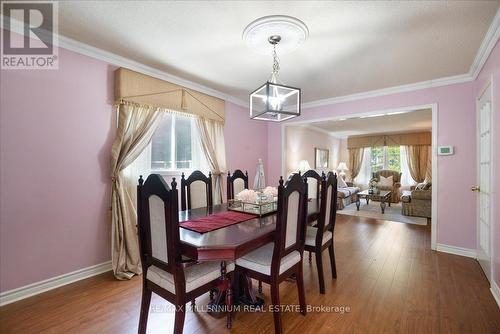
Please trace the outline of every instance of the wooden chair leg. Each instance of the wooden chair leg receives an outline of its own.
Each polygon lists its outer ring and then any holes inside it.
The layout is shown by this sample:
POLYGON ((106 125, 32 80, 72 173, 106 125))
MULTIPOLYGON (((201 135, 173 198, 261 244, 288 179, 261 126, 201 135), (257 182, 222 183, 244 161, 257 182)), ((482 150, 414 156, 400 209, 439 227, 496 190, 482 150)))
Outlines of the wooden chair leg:
POLYGON ((322 258, 322 254, 321 250, 320 250, 315 253, 316 259, 316 263, 318 275, 320 291, 321 294, 325 294, 325 287, 323 269, 322 258))
POLYGON ((313 252, 309 251, 309 263, 312 263, 312 253, 313 252))
POLYGON ((149 313, 150 304, 152 293, 153 292, 145 287, 143 287, 142 297, 141 304, 140 315, 138 333, 142 334, 146 333, 147 322, 149 313))
POLYGON ((336 279, 337 278, 336 263, 335 259, 334 246, 332 241, 332 244, 328 247, 330 260, 331 265, 332 277, 336 279))
POLYGON ((275 334, 281 334, 282 332, 282 328, 280 312, 279 305, 280 305, 279 294, 279 284, 276 282, 272 282, 271 285, 271 300, 274 307, 273 310, 273 314, 275 330, 275 334))
POLYGON ((185 319, 185 305, 181 304, 176 304, 174 328, 174 334, 182 334, 183 332, 184 323, 185 319))
POLYGON ((296 279, 298 290, 299 302, 301 310, 301 314, 306 315, 306 309, 305 292, 304 285, 303 272, 302 263, 303 262, 299 263, 298 271, 296 279))

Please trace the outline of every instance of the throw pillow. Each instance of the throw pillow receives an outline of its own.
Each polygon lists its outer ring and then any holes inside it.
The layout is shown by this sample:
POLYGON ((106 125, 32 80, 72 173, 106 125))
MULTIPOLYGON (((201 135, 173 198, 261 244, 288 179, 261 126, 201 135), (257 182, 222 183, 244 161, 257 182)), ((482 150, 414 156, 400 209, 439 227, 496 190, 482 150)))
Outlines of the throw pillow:
POLYGON ((338 176, 337 181, 337 187, 340 188, 347 188, 348 186, 345 181, 341 176, 338 176))
POLYGON ((415 190, 424 190, 424 189, 426 185, 426 183, 424 182, 420 183, 417 183, 416 187, 415 185, 415 190))
POLYGON ((378 187, 392 187, 394 182, 393 181, 393 176, 391 176, 387 177, 379 176, 378 187))

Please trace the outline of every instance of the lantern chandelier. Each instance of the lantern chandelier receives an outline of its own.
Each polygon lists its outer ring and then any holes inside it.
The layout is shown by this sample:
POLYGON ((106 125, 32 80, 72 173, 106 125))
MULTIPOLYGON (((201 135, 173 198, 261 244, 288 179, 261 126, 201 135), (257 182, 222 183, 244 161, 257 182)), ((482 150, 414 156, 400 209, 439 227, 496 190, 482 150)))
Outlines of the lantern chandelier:
POLYGON ((280 47, 280 53, 282 54, 293 51, 303 42, 308 38, 308 30, 306 25, 298 19, 287 16, 268 16, 256 20, 246 27, 243 34, 243 38, 249 46, 253 48, 258 52, 267 54, 272 50, 273 61, 272 72, 267 82, 262 85, 250 94, 250 118, 260 120, 273 121, 280 122, 300 115, 301 105, 301 89, 285 85, 279 80, 279 73, 280 67, 277 52, 278 44, 280 47))

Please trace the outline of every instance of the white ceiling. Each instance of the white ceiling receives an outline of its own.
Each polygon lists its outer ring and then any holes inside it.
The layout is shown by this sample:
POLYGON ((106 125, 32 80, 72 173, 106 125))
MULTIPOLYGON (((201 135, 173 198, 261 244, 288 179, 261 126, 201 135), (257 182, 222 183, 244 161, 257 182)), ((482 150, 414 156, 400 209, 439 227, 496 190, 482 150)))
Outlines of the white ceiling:
POLYGON ((338 2, 294 1, 67 1, 59 3, 59 31, 61 35, 128 58, 160 70, 203 85, 246 101, 249 93, 267 79, 271 70, 272 57, 256 54, 247 48, 241 37, 243 29, 252 21, 261 16, 277 14, 294 16, 306 23, 310 33, 309 38, 296 52, 281 56, 281 80, 286 84, 302 88, 304 102, 340 96, 467 73, 499 5, 500 1, 401 1, 397 2, 373 1, 338 2))
POLYGON ((330 134, 338 138, 346 138, 351 136, 373 134, 427 131, 432 131, 432 109, 423 109, 399 114, 385 115, 374 117, 361 118, 357 117, 340 120, 331 120, 308 123, 308 126, 330 134))

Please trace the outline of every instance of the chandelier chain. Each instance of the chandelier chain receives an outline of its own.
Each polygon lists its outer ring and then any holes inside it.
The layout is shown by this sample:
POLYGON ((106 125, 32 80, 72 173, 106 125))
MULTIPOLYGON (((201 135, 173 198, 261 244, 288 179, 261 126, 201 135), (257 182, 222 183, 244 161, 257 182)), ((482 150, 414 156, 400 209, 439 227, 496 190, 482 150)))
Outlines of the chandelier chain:
POLYGON ((276 48, 276 44, 274 44, 273 47, 273 74, 276 75, 277 75, 280 69, 278 56, 277 55, 276 48))

